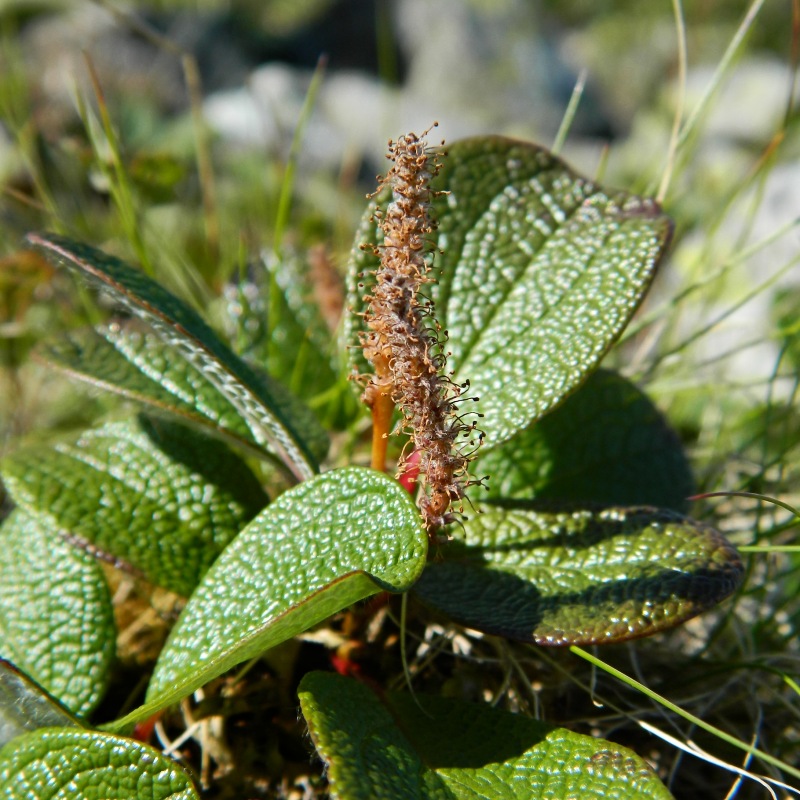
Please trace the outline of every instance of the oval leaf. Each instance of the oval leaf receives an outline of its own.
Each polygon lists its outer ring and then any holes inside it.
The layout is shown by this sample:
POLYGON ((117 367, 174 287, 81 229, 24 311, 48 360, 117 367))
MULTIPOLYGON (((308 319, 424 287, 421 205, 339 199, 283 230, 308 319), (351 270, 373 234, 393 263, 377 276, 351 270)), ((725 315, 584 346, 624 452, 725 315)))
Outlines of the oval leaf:
POLYGON ((62 800, 85 800, 89 798, 103 798, 107 800, 199 800, 189 777, 177 763, 150 747, 133 740, 109 734, 65 728, 47 728, 16 738, 0 751, 0 796, 5 800, 28 800, 32 798, 58 798, 62 800))
POLYGON ((481 800, 488 797, 512 800, 538 800, 542 798, 595 798, 599 800, 626 800, 633 797, 667 800, 672 797, 646 762, 628 748, 487 706, 450 699, 389 692, 380 700, 366 685, 335 674, 307 673, 299 687, 300 704, 316 748, 326 763, 332 797, 344 800, 406 800, 411 797, 420 800, 481 800))
POLYGON ((307 629, 353 603, 379 591, 405 592, 418 578, 425 564, 427 541, 418 512, 407 492, 395 481, 378 472, 358 467, 333 471, 287 491, 247 527, 223 553, 189 601, 158 660, 147 696, 147 705, 119 724, 127 724, 179 699, 234 666, 307 629))
POLYGON ((0 658, 0 749, 16 737, 43 727, 80 727, 80 723, 66 709, 25 674, 8 661, 0 658))
POLYGON ((270 378, 259 376, 230 350, 192 308, 145 275, 124 262, 91 247, 54 234, 31 233, 25 238, 29 244, 40 251, 53 263, 76 272, 111 295, 150 325, 162 339, 209 379, 240 413, 258 442, 272 450, 299 479, 310 478, 317 470, 316 461, 300 432, 319 426, 312 413, 297 401, 288 404, 286 391, 270 378))
POLYGON ((735 549, 716 530, 673 513, 647 508, 613 508, 548 514, 525 508, 502 508, 487 506, 465 524, 465 540, 453 542, 444 553, 445 560, 431 563, 413 590, 426 603, 468 627, 525 641, 551 645, 593 644, 623 641, 668 629, 712 607, 734 591, 743 577, 743 566, 735 549))
POLYGON ((52 529, 103 554, 110 555, 143 573, 151 581, 187 597, 225 546, 268 501, 259 484, 244 463, 223 444, 182 426, 142 417, 137 421, 114 422, 60 441, 56 446, 37 446, 20 450, 3 461, 2 468, 5 485, 16 503, 42 519, 52 529))
POLYGON ((62 540, 37 519, 17 508, 0 528, 0 654, 12 661, 74 713, 86 716, 104 695, 115 650, 116 633, 111 600, 105 579, 97 562, 89 554, 77 550, 62 540))
MULTIPOLYGON (((449 333, 448 348, 455 381, 470 380, 470 394, 481 398, 476 409, 484 415, 479 427, 486 433, 486 447, 496 446, 554 407, 591 372, 625 327, 645 293, 671 235, 671 223, 655 202, 621 192, 609 192, 573 172, 559 159, 536 145, 490 135, 451 143, 433 188, 445 192, 432 202, 438 223, 434 277, 439 281, 430 287, 436 318, 449 333)), ((371 250, 359 250, 361 242, 381 242, 369 208, 362 222, 351 259, 349 301, 355 310, 361 310, 377 261, 371 250)), ((350 342, 357 346, 361 316, 349 314, 350 342)))
POLYGON ((564 502, 576 505, 651 505, 684 513, 688 508, 687 498, 694 493, 694 484, 689 464, 677 435, 647 396, 621 375, 602 369, 594 373, 559 407, 503 444, 478 457, 470 469, 474 475, 488 475, 488 496, 499 500, 508 498, 564 502))

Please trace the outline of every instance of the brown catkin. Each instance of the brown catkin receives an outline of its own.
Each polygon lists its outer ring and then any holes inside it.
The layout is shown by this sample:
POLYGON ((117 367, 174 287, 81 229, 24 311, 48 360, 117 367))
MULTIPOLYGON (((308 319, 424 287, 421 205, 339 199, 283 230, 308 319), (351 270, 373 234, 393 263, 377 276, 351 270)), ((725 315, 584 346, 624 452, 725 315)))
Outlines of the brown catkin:
POLYGON ((462 387, 454 383, 446 372, 444 337, 434 315, 432 303, 421 296, 422 287, 434 281, 429 274, 433 256, 432 235, 438 227, 432 213, 431 201, 435 195, 430 183, 440 170, 440 161, 425 145, 426 132, 419 136, 409 133, 390 143, 388 157, 394 164, 381 180, 378 191, 388 185, 393 197, 384 212, 376 211, 375 218, 383 232, 383 242, 377 246, 367 245, 380 259, 371 293, 364 298, 367 305, 364 317, 367 330, 362 334, 363 353, 375 370, 363 394, 363 401, 373 408, 381 396, 387 396, 400 408, 415 451, 419 452, 422 487, 418 502, 426 527, 431 534, 455 519, 451 505, 462 500, 466 487, 473 483, 468 476, 469 455, 464 454, 465 441, 475 429, 475 424, 465 424, 457 410, 462 387))

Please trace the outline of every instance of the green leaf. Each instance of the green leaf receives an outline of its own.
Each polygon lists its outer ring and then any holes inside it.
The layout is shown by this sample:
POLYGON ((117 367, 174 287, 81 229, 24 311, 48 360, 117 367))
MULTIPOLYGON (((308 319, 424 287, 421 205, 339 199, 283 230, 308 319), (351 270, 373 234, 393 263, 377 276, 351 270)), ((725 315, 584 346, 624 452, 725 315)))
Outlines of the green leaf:
POLYGON ((344 800, 472 800, 538 800, 542 798, 616 800, 632 798, 667 800, 672 797, 645 761, 627 748, 487 706, 444 698, 389 692, 380 699, 364 684, 336 675, 318 672, 306 674, 299 686, 300 704, 316 748, 326 763, 332 797, 344 800))
POLYGON ((14 738, 42 727, 80 727, 80 722, 66 709, 24 673, 8 661, 0 658, 0 750, 14 738))
POLYGON ((183 426, 141 416, 137 420, 114 422, 59 441, 55 447, 40 445, 19 450, 1 462, 6 488, 16 503, 41 519, 43 524, 79 543, 88 543, 90 550, 114 557, 144 574, 151 581, 187 597, 225 546, 268 501, 259 484, 244 463, 223 444, 183 426))
MULTIPOLYGON (((536 145, 488 135, 450 144, 433 188, 446 192, 432 202, 439 224, 435 245, 442 250, 433 263, 438 283, 429 287, 438 321, 448 332, 449 365, 456 381, 470 380, 470 396, 477 396, 487 448, 496 446, 553 408, 591 372, 624 329, 646 291, 671 235, 671 224, 655 202, 621 192, 609 192, 571 171, 562 161, 536 145)), ((381 242, 370 208, 363 218, 351 259, 349 303, 358 312, 371 285, 370 273, 378 263, 371 251, 358 249, 362 242, 381 242)), ((350 344, 357 345, 361 316, 348 314, 350 344)))
POLYGON ((736 589, 743 576, 743 566, 735 549, 714 529, 676 514, 649 508, 612 508, 547 514, 528 508, 504 508, 487 505, 465 524, 463 540, 453 541, 443 553, 444 560, 431 563, 413 590, 422 600, 465 626, 517 639, 550 645, 589 644, 625 641, 674 627, 720 602, 736 589))
POLYGON ((210 380, 238 411, 259 443, 274 452, 299 480, 311 477, 317 470, 316 461, 300 431, 313 430, 318 424, 312 414, 296 400, 289 401, 286 390, 269 377, 257 374, 228 348, 193 309, 145 275, 124 262, 91 247, 54 234, 31 233, 26 237, 29 244, 41 252, 53 263, 76 272, 112 296, 148 323, 161 339, 210 380))
POLYGON ((471 466, 472 474, 489 476, 488 495, 494 499, 510 498, 565 502, 577 505, 651 505, 684 513, 688 508, 688 498, 695 491, 690 467, 677 435, 647 396, 625 378, 615 373, 601 369, 594 373, 562 405, 506 442, 478 458, 471 466))
POLYGON ((106 689, 115 648, 116 634, 111 600, 102 570, 92 557, 61 540, 39 520, 17 508, 0 527, 0 654, 13 662, 76 714, 86 715, 98 704, 106 689))
MULTIPOLYGON (((238 411, 207 377, 182 358, 176 357, 174 349, 152 334, 134 329, 131 325, 114 324, 97 330, 87 329, 70 332, 39 347, 35 355, 39 360, 75 378, 147 406, 153 411, 176 418, 262 456, 266 453, 238 411)), ((309 445, 318 457, 323 457, 328 447, 327 433, 320 437, 315 424, 310 429, 309 445)), ((278 385, 287 403, 296 402, 278 385)))
POLYGON ((425 565, 427 538, 418 512, 407 492, 397 482, 374 470, 348 468, 330 472, 285 492, 258 517, 231 544, 214 565, 188 603, 159 658, 147 695, 147 705, 119 723, 121 727, 181 698, 227 670, 300 633, 342 609, 381 590, 404 592, 416 581, 425 565))
POLYGON ((18 737, 0 751, 0 799, 5 800, 28 800, 32 798, 70 800, 199 800, 189 777, 177 763, 152 748, 131 739, 103 733, 65 728, 46 728, 18 737))

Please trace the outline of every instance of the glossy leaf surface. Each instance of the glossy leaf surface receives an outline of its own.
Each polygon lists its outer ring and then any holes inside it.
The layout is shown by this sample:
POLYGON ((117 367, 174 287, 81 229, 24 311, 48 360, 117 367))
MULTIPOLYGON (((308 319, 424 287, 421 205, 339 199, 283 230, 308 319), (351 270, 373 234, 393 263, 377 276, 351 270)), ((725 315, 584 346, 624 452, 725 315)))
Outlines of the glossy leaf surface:
POLYGON ((176 356, 174 350, 153 334, 135 330, 131 327, 114 324, 99 330, 87 329, 70 332, 57 340, 47 342, 37 350, 37 357, 48 365, 99 388, 116 393, 161 413, 173 416, 184 422, 202 427, 237 444, 260 449, 257 441, 237 411, 212 383, 185 360, 176 356))
POLYGON ((33 798, 56 798, 64 800, 197 800, 198 796, 188 776, 176 762, 150 747, 133 740, 103 733, 65 728, 45 728, 15 739, 0 751, 0 799, 5 800, 29 800, 33 798))
POLYGON ((378 472, 361 468, 349 468, 330 472, 285 492, 247 527, 222 554, 189 601, 158 660, 147 696, 147 705, 125 722, 179 699, 230 668, 307 629, 336 612, 380 590, 404 592, 416 581, 425 565, 427 541, 418 512, 406 491, 395 481, 378 472))
POLYGON ((85 715, 95 707, 104 694, 115 649, 116 633, 111 602, 106 582, 99 565, 89 554, 76 549, 60 538, 55 529, 17 508, 0 527, 0 655, 10 660, 76 714, 85 715))
POLYGON ((716 530, 673 513, 647 508, 613 508, 548 514, 527 508, 506 508, 486 505, 466 523, 464 532, 443 551, 443 560, 430 563, 414 591, 423 601, 468 627, 517 639, 551 645, 588 644, 623 641, 668 629, 717 604, 735 590, 742 578, 744 569, 736 551, 716 530))
POLYGON ((594 373, 563 404, 506 442, 479 457, 470 468, 475 475, 488 475, 488 496, 496 498, 534 499, 584 505, 651 505, 684 513, 688 510, 687 498, 695 492, 691 470, 677 435, 647 396, 628 380, 615 373, 601 369, 594 373))
POLYGON ((580 799, 625 800, 632 797, 666 800, 672 797, 643 759, 618 745, 487 706, 440 697, 414 696, 403 693, 387 693, 381 700, 364 684, 329 673, 308 673, 301 682, 299 689, 301 708, 318 751, 327 764, 332 797, 342 800, 480 800, 485 797, 500 800, 580 799))
POLYGON ((111 423, 59 441, 55 446, 35 446, 15 452, 2 463, 3 479, 13 500, 52 528, 53 534, 63 533, 142 572, 152 582, 188 596, 210 565, 232 538, 268 501, 247 465, 221 443, 185 427, 141 416, 138 420, 111 423))
POLYGON ((317 470, 316 461, 300 432, 318 425, 312 414, 296 401, 289 402, 287 392, 270 378, 257 374, 231 351, 192 308, 141 272, 122 261, 91 247, 54 234, 28 234, 27 241, 54 263, 76 272, 106 292, 148 323, 164 341, 214 384, 238 411, 259 443, 269 448, 301 479, 311 477, 317 470))
POLYGON ((43 727, 80 727, 80 723, 61 705, 49 695, 28 676, 7 660, 0 658, 0 749, 16 737, 43 727))
MULTIPOLYGON (((481 398, 476 407, 484 416, 479 425, 486 434, 486 447, 495 447, 554 407, 591 372, 625 327, 647 289, 671 234, 671 223, 654 202, 620 192, 609 192, 573 172, 559 159, 538 146, 500 137, 487 136, 450 143, 434 188, 447 192, 433 201, 434 212, 439 222, 434 274, 439 282, 427 288, 434 302, 436 318, 449 333, 446 349, 452 353, 448 363, 456 381, 470 380, 469 395, 481 398)), ((356 309, 362 307, 377 261, 372 252, 359 250, 360 243, 381 241, 369 208, 358 232, 351 262, 349 303, 356 309)), ((350 342, 355 345, 361 318, 350 314, 350 342)), ((368 372, 362 360, 357 368, 368 372)))

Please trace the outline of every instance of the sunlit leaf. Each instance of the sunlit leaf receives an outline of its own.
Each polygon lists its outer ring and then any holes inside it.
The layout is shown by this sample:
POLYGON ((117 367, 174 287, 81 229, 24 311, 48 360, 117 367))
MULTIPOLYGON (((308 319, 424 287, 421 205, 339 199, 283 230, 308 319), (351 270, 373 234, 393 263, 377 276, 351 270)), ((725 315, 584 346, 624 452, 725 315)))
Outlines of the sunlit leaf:
POLYGON ((147 704, 119 724, 124 725, 180 698, 232 667, 305 630, 355 602, 381 590, 404 592, 416 581, 424 567, 428 541, 417 510, 408 494, 397 482, 378 472, 357 467, 331 471, 284 493, 248 526, 218 559, 188 603, 159 658, 148 690, 147 704))
POLYGON ((150 581, 188 596, 210 565, 232 538, 268 501, 260 486, 245 464, 221 443, 185 427, 141 416, 138 420, 115 422, 59 440, 55 445, 29 446, 10 455, 1 463, 5 485, 14 501, 51 528, 53 537, 60 533, 105 555, 112 556, 144 574, 150 581))
POLYGON ((0 528, 0 654, 23 670, 74 713, 85 715, 95 707, 105 692, 115 648, 116 633, 110 595, 101 569, 95 559, 65 542, 51 526, 17 508, 0 528))
MULTIPOLYGON (((456 381, 470 380, 469 394, 481 398, 477 405, 488 448, 496 446, 553 408, 593 370, 627 324, 646 291, 671 235, 671 223, 654 202, 621 192, 608 191, 571 171, 562 161, 536 145, 489 135, 451 143, 433 188, 443 191, 432 203, 438 222, 434 271, 437 283, 428 287, 439 323, 448 331, 449 363, 456 381)), ((360 243, 382 241, 369 208, 358 231, 351 261, 349 303, 359 311, 377 263, 371 250, 359 250, 360 243)), ((349 314, 349 343, 357 345, 361 316, 349 314)), ((360 371, 369 371, 354 348, 354 357, 360 371)))
POLYGON ((302 433, 318 424, 307 409, 298 417, 298 401, 288 402, 286 393, 270 378, 257 374, 228 348, 194 310, 143 273, 120 260, 91 247, 54 234, 31 233, 26 240, 54 263, 74 271, 108 293, 148 323, 160 337, 217 387, 236 408, 259 443, 270 448, 300 479, 311 477, 318 468, 302 433))
POLYGON ((317 672, 306 674, 299 687, 301 707, 317 750, 326 763, 332 797, 338 800, 484 800, 594 799, 599 800, 627 800, 631 798, 669 800, 670 794, 644 760, 625 747, 486 706, 444 698, 389 692, 379 697, 364 684, 337 675, 317 672))
POLYGON ((108 800, 199 800, 189 777, 177 763, 152 748, 134 740, 108 734, 71 728, 46 728, 15 738, 0 751, 0 797, 4 800, 29 800, 33 798, 57 798, 61 800, 84 800, 88 798, 108 800))

